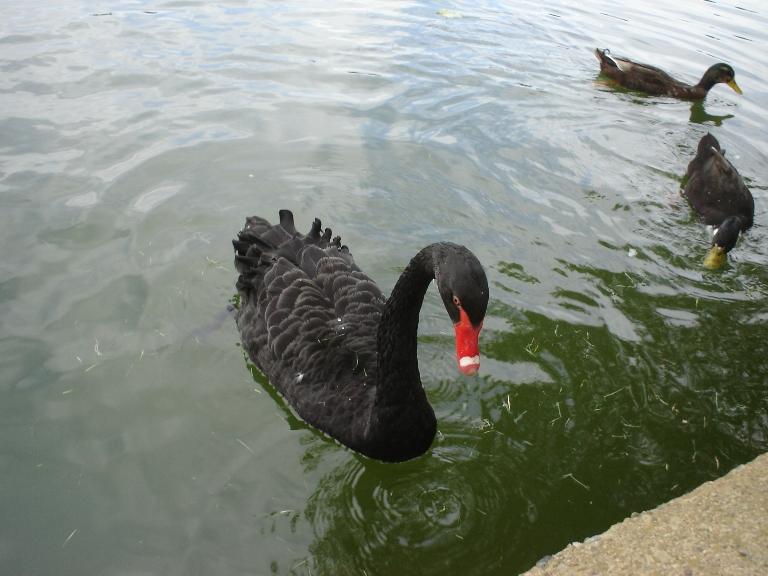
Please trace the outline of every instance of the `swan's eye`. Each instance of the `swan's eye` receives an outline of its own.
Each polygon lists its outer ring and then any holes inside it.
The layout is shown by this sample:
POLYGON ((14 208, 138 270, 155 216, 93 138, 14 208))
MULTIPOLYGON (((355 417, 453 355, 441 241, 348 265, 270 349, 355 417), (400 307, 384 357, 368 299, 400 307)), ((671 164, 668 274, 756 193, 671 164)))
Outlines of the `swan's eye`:
POLYGON ((458 297, 454 295, 452 299, 454 305, 458 307, 460 307, 460 301, 458 297))

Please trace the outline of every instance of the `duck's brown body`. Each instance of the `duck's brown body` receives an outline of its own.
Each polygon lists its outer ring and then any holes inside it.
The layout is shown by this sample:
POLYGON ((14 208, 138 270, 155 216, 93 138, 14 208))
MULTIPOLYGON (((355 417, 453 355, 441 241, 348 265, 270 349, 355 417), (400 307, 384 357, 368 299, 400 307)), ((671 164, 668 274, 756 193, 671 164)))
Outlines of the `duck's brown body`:
POLYGON ((719 63, 711 66, 704 74, 697 84, 691 85, 677 80, 659 68, 649 65, 610 55, 608 50, 595 49, 595 54, 600 64, 601 73, 624 87, 651 95, 664 95, 687 100, 699 100, 705 98, 710 89, 717 83, 725 83, 741 95, 741 90, 735 82, 733 68, 727 64, 719 63))
POLYGON ((725 152, 712 134, 707 134, 700 139, 696 155, 689 164, 686 175, 686 183, 683 194, 702 221, 714 227, 712 246, 704 262, 706 268, 717 269, 725 263, 727 254, 735 245, 740 235, 753 225, 754 201, 740 174, 725 156, 725 152))

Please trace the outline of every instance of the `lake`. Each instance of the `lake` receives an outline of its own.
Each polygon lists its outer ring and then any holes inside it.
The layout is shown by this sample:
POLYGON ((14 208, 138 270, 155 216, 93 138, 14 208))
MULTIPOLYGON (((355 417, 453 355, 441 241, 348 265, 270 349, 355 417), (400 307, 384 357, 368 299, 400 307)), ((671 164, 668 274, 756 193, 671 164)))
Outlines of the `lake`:
POLYGON ((566 546, 714 479, 768 450, 768 129, 768 14, 758 0, 631 2, 223 2, 179 1, 87 3, 6 1, 0 9, 0 483, 0 574, 263 575, 517 574, 566 546), (469 246, 485 265, 492 295, 481 339, 482 366, 478 377, 462 377, 456 369, 451 325, 436 290, 429 290, 420 319, 419 360, 423 383, 438 418, 439 433, 428 454, 403 464, 383 464, 354 454, 298 420, 244 356, 228 307, 235 296, 232 239, 251 213, 276 220, 279 208, 291 208, 302 231, 318 217, 348 244, 357 262, 388 294, 410 257, 429 242, 448 240, 469 246), (717 137, 755 195, 755 223, 717 273, 702 267, 711 236, 679 195, 680 182, 700 138, 709 131, 717 137), (743 97, 718 84, 702 104, 617 90, 599 77, 594 47, 652 63, 691 83, 718 60, 733 65, 743 97))

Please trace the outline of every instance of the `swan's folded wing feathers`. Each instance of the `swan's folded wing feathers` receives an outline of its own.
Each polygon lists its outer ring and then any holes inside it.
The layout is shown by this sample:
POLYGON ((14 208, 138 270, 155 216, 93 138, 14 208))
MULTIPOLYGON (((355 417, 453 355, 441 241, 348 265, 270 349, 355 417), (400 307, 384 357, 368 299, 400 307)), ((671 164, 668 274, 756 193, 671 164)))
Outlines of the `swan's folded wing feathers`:
POLYGON ((361 371, 375 371, 375 357, 378 326, 385 300, 377 286, 353 264, 353 269, 344 258, 329 257, 319 261, 317 281, 323 292, 333 305, 334 318, 331 322, 331 327, 346 349, 354 353, 354 366, 361 371))
POLYGON ((359 317, 363 317, 375 314, 380 314, 385 301, 383 296, 374 283, 367 279, 358 282, 355 291, 354 298, 349 299, 343 312, 344 315, 354 315, 359 317))
POLYGON ((272 265, 263 276, 261 291, 264 295, 267 307, 266 311, 267 315, 271 313, 270 308, 277 306, 289 308, 291 303, 281 303, 280 300, 286 290, 295 282, 302 279, 306 279, 306 275, 299 269, 285 259, 280 259, 272 265))
POLYGON ((358 283, 357 279, 353 277, 352 273, 340 273, 327 276, 328 280, 324 283, 325 293, 333 295, 334 304, 337 309, 345 309, 349 299, 354 297, 355 289, 358 283))
POLYGON ((318 261, 316 272, 316 281, 328 297, 335 301, 339 297, 337 290, 342 286, 348 282, 355 282, 362 277, 367 279, 367 276, 361 272, 351 259, 351 255, 346 256, 335 249, 332 250, 336 253, 318 261))
POLYGON ((384 299, 375 284, 359 270, 346 246, 317 220, 305 237, 295 232, 285 215, 281 215, 281 224, 272 226, 260 218, 249 219, 235 247, 239 255, 249 258, 242 265, 241 276, 245 300, 238 319, 245 346, 261 370, 269 374, 270 380, 308 422, 322 424, 321 411, 335 420, 359 401, 358 394, 370 394, 372 389, 364 384, 375 381, 377 330, 384 299), (331 394, 329 386, 337 390, 338 398, 331 394))
POLYGON ((335 295, 333 303, 337 315, 343 318, 351 314, 361 314, 375 312, 381 313, 385 300, 377 286, 367 276, 360 272, 355 272, 343 277, 334 277, 330 287, 335 295))
POLYGON ((278 297, 271 300, 266 307, 265 319, 269 337, 269 349, 275 357, 297 370, 307 369, 306 366, 295 365, 299 351, 306 347, 322 347, 332 334, 328 327, 333 316, 333 312, 324 296, 316 286, 305 279, 297 278, 295 282, 280 292, 278 297))
POLYGON ((284 322, 288 321, 290 314, 290 310, 286 309, 278 309, 273 306, 273 310, 269 313, 265 315, 265 321, 267 328, 267 332, 270 340, 276 337, 282 328, 284 322))
POLYGON ((290 362, 291 356, 289 349, 290 345, 300 336, 301 320, 293 316, 287 316, 282 318, 280 323, 269 325, 269 348, 273 355, 282 362, 290 362))
POLYGON ((264 276, 264 297, 263 308, 269 340, 268 346, 273 356, 296 371, 311 371, 313 366, 305 364, 307 358, 314 356, 315 352, 348 354, 342 348, 355 345, 353 341, 348 341, 346 332, 340 332, 335 328, 339 322, 331 302, 324 292, 303 270, 284 258, 280 258, 264 276))
POLYGON ((317 245, 310 245, 305 247, 298 253, 298 266, 310 277, 316 277, 318 264, 323 258, 328 256, 325 250, 317 245))

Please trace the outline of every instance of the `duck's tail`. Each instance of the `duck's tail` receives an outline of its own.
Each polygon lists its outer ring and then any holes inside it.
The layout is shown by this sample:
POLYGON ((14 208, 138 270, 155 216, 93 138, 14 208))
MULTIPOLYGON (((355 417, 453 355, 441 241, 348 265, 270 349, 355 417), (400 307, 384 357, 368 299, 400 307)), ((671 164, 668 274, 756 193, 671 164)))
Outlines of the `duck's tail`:
POLYGON ((594 53, 600 63, 601 68, 608 66, 608 67, 619 68, 616 62, 608 55, 610 51, 608 48, 602 50, 598 48, 594 49, 594 53))
POLYGON ((695 174, 704 170, 709 160, 713 157, 722 170, 726 165, 730 171, 729 163, 724 159, 724 151, 721 150, 720 145, 716 138, 708 133, 701 138, 697 148, 696 154, 689 163, 686 173, 686 180, 690 180, 695 174))
POLYGON ((697 155, 708 153, 712 150, 717 152, 722 155, 724 155, 725 151, 721 149, 720 145, 718 141, 711 133, 708 133, 700 139, 697 150, 697 155))

